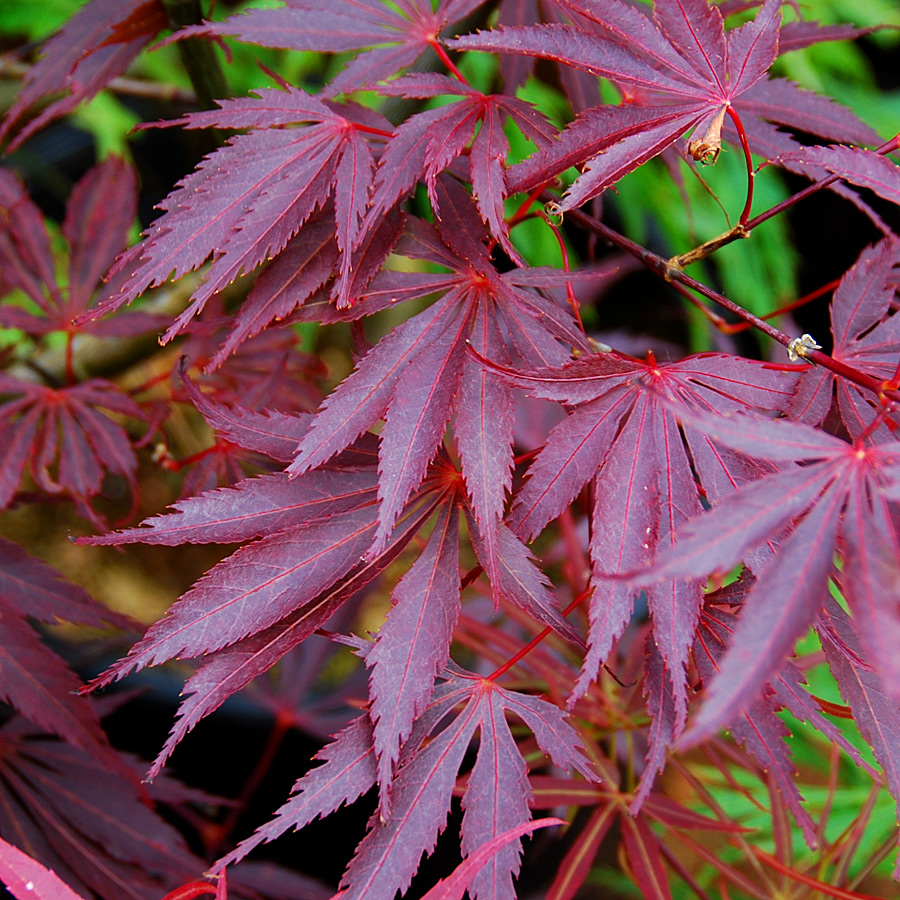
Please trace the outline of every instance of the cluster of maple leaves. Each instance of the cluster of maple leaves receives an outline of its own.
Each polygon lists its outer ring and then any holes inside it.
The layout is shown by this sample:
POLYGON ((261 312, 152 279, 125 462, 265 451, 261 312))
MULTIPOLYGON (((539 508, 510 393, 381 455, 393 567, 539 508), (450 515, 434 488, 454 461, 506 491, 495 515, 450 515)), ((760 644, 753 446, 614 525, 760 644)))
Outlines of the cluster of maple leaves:
MULTIPOLYGON (((866 768, 789 659, 798 640, 814 628, 848 709, 900 800, 900 441, 899 241, 866 197, 900 204, 900 171, 877 135, 846 108, 768 73, 778 54, 861 32, 783 19, 782 1, 657 0, 652 8, 622 0, 392 0, 288 0, 285 4, 183 29, 176 36, 345 55, 343 67, 316 95, 286 82, 160 124, 222 131, 228 138, 171 192, 137 245, 123 246, 137 206, 133 169, 110 157, 74 187, 63 224, 66 274, 40 212, 11 171, 0 170, 0 328, 17 328, 39 349, 46 334, 64 334, 64 360, 54 372, 35 354, 8 354, 0 378, 0 508, 50 495, 67 497, 102 532, 102 496, 114 480, 136 495, 138 455, 164 428, 169 406, 78 371, 80 337, 179 339, 194 374, 173 373, 170 402, 192 403, 218 436, 170 512, 87 540, 94 545, 216 543, 242 545, 199 580, 125 655, 87 686, 91 690, 170 659, 202 659, 186 684, 176 724, 142 786, 139 766, 107 745, 95 701, 31 626, 57 620, 130 627, 8 540, 0 543, 0 696, 19 712, 0 732, 0 770, 10 801, 0 806, 0 835, 52 869, 83 896, 152 898, 207 868, 151 806, 195 801, 199 796, 160 773, 186 732, 260 675, 311 657, 322 632, 377 588, 390 591, 390 609, 374 637, 355 637, 350 614, 332 638, 365 660, 364 710, 320 732, 334 737, 273 819, 212 866, 230 874, 232 896, 324 896, 316 886, 266 882, 242 859, 256 846, 374 792, 378 807, 341 880, 341 898, 390 899, 406 889, 461 796, 460 867, 432 896, 513 900, 524 834, 551 821, 532 821, 532 809, 587 807, 591 815, 573 836, 547 896, 575 897, 604 838, 615 825, 630 874, 647 897, 669 898, 669 869, 684 874, 651 821, 669 830, 739 832, 735 823, 694 813, 654 787, 672 747, 721 746, 723 727, 771 780, 772 802, 787 806, 811 847, 822 838, 796 787, 781 708, 812 724, 866 768), (728 239, 751 235, 753 156, 830 187, 868 214, 884 238, 862 252, 832 294, 832 349, 767 328, 791 353, 774 363, 713 351, 665 361, 620 353, 584 333, 575 297, 609 276, 603 266, 529 267, 516 241, 516 224, 533 216, 591 230, 685 289, 699 286, 682 272, 688 256, 665 261, 604 225, 599 197, 623 177, 658 155, 670 166, 714 162, 725 144, 748 160, 748 203, 728 239), (352 323, 356 367, 322 400, 320 362, 299 352, 292 325, 352 323), (560 132, 516 90, 550 63, 576 117, 560 132), (150 290, 199 269, 188 304, 174 316, 125 308, 150 290), (627 715, 638 725, 637 783, 626 780, 603 736, 627 715), (499 54, 497 93, 481 93, 458 70, 461 53, 499 54), (556 403, 559 412, 536 441, 519 421, 528 397, 556 403), (371 346, 359 324, 409 304, 383 337, 371 346), (398 124, 356 92, 416 102, 398 124), (252 285, 233 309, 219 295, 240 278, 252 285), (523 161, 511 159, 511 133, 535 147, 523 161), (598 76, 615 86, 618 102, 602 102, 598 76), (634 677, 616 688, 604 668, 634 677), (96 796, 116 797, 115 819, 96 796)), ((0 129, 12 148, 110 83, 168 24, 158 0, 90 0, 48 44, 0 129), (66 90, 30 119, 29 110, 63 83, 66 90)), ((40 872, 3 845, 0 872, 14 891, 40 872)), ((724 881, 754 894, 740 870, 718 863, 724 881)), ((299 673, 291 689, 298 704, 313 675, 299 673)), ((186 885, 179 897, 226 889, 186 885)))

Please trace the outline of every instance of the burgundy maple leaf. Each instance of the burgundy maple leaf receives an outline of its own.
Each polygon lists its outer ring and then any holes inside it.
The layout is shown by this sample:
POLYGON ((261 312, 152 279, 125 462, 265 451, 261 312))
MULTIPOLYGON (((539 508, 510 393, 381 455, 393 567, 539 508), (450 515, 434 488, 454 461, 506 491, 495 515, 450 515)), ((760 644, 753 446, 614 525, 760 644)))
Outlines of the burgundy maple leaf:
POLYGON ((81 515, 102 526, 102 520, 88 502, 101 492, 105 475, 111 473, 122 476, 133 489, 137 462, 128 434, 121 424, 110 417, 109 413, 141 419, 145 417, 141 409, 112 383, 99 379, 92 379, 70 387, 54 388, 19 380, 0 373, 0 424, 8 441, 0 453, 0 508, 7 506, 15 495, 27 465, 37 486, 52 494, 66 493, 74 500, 81 515))
POLYGON ((345 107, 342 112, 298 88, 258 90, 257 97, 218 101, 220 110, 192 114, 165 124, 182 124, 189 128, 248 128, 252 131, 235 137, 201 163, 161 205, 165 212, 144 234, 144 240, 119 259, 112 272, 123 277, 100 305, 101 312, 119 308, 152 287, 199 267, 212 254, 214 258, 203 285, 194 293, 191 303, 166 332, 165 341, 178 334, 220 289, 282 251, 317 209, 333 199, 330 235, 336 240, 339 256, 336 265, 343 278, 348 277, 374 174, 375 158, 367 140, 373 135, 383 138, 391 133, 391 125, 372 111, 345 107))
POLYGON ((749 149, 771 156, 790 150, 792 143, 788 135, 780 136, 774 125, 784 125, 835 140, 875 141, 878 137, 847 110, 782 80, 764 80, 778 53, 781 0, 767 0, 753 20, 726 32, 722 11, 705 0, 656 0, 652 19, 640 9, 615 0, 600 5, 579 0, 558 0, 558 4, 571 12, 573 23, 506 27, 449 41, 453 48, 523 54, 555 60, 613 80, 625 98, 621 106, 598 106, 585 110, 561 136, 559 141, 513 168, 507 178, 510 191, 527 191, 547 182, 573 164, 583 169, 558 206, 562 211, 579 206, 673 144, 687 130, 694 129, 686 149, 693 159, 713 163, 721 148, 724 130, 741 142, 749 139, 749 149))
POLYGON ((7 137, 21 122, 30 107, 47 96, 63 91, 64 95, 51 103, 21 129, 10 144, 12 150, 49 122, 74 110, 78 104, 95 96, 116 77, 123 74, 136 55, 163 29, 169 27, 168 17, 161 0, 92 0, 74 14, 59 32, 46 42, 41 60, 28 71, 23 87, 0 127, 0 141, 7 137))
MULTIPOLYGON (((523 372, 493 366, 511 383, 526 389, 530 395, 578 405, 554 430, 530 469, 509 516, 509 524, 522 538, 531 539, 564 510, 590 480, 594 499, 590 550, 594 569, 590 646, 574 696, 584 692, 633 612, 634 587, 607 576, 641 567, 663 547, 677 541, 687 521, 702 510, 705 500, 722 498, 740 484, 759 474, 747 460, 717 445, 692 427, 680 430, 675 409, 780 409, 790 396, 793 375, 744 359, 709 353, 662 365, 651 357, 644 362, 610 352, 583 357, 561 367, 523 372), (670 400, 671 406, 660 402, 659 395, 646 389, 650 385, 670 400)), ((674 690, 679 729, 683 723, 688 702, 684 671, 703 595, 697 582, 671 580, 647 590, 656 639, 674 690)))
POLYGON ((859 440, 852 444, 797 422, 767 420, 747 415, 707 415, 685 410, 680 415, 684 422, 723 445, 782 467, 714 504, 713 509, 680 528, 675 542, 661 550, 649 570, 654 577, 700 576, 727 572, 753 549, 788 527, 790 532, 777 545, 775 555, 756 560, 758 581, 746 600, 729 647, 710 686, 708 696, 687 737, 692 743, 705 738, 751 705, 822 609, 837 556, 842 562, 839 580, 858 624, 862 640, 887 685, 898 685, 898 658, 894 648, 900 636, 900 610, 897 605, 900 576, 896 564, 900 550, 892 504, 900 494, 897 482, 900 446, 895 440, 870 446, 859 440))
POLYGON ((373 279, 362 298, 344 317, 357 318, 405 300, 444 291, 440 300, 394 329, 374 347, 323 404, 303 439, 289 473, 303 473, 325 462, 383 416, 385 420, 379 451, 379 527, 371 553, 379 550, 404 503, 421 480, 455 411, 454 429, 462 464, 462 473, 487 551, 489 575, 496 576, 497 531, 512 470, 513 401, 509 387, 482 368, 466 351, 469 343, 481 354, 507 362, 515 355, 548 363, 562 362, 569 346, 588 347, 569 313, 531 288, 558 284, 558 273, 539 269, 498 274, 491 261, 482 224, 467 191, 449 177, 439 182, 440 211, 439 233, 420 220, 409 221, 407 237, 398 246, 398 252, 450 268, 450 274, 387 271, 373 279))
MULTIPOLYGON (((418 719, 406 747, 407 754, 391 786, 392 803, 390 816, 374 819, 341 881, 347 898, 388 899, 407 886, 423 852, 432 852, 439 831, 444 827, 458 774, 473 736, 480 734, 479 748, 463 799, 462 847, 465 857, 477 852, 481 846, 531 819, 526 767, 505 715, 511 713, 526 723, 540 746, 558 766, 577 769, 590 782, 597 777, 579 752, 579 738, 556 706, 536 697, 506 690, 488 680, 454 670, 437 689, 427 711, 418 719), (404 847, 403 862, 397 863, 396 847, 404 847), (453 708, 461 704, 461 709, 447 722, 453 708)), ((276 813, 276 818, 217 864, 217 868, 236 861, 259 843, 270 840, 292 827, 299 827, 359 797, 375 784, 377 776, 372 726, 366 715, 349 726, 319 755, 325 762, 296 783, 294 796, 276 813)), ((521 843, 516 840, 491 858, 469 887, 477 897, 515 898, 512 877, 518 872, 521 843)))
POLYGON ((439 48, 438 37, 446 29, 482 5, 485 0, 440 0, 436 5, 430 0, 401 0, 393 5, 367 0, 287 0, 285 7, 273 9, 254 9, 221 23, 185 30, 183 34, 203 33, 234 37, 260 46, 336 53, 371 48, 353 58, 327 86, 325 93, 330 96, 375 86, 381 81, 414 64, 426 50, 439 48))
POLYGON ((21 329, 31 335, 41 335, 60 330, 71 336, 82 332, 105 336, 127 337, 162 328, 168 318, 137 311, 104 320, 80 320, 93 306, 103 278, 119 252, 125 247, 128 231, 137 216, 137 186, 134 169, 120 159, 111 156, 90 170, 75 186, 68 201, 62 232, 69 247, 67 281, 61 288, 56 272, 56 260, 42 214, 30 198, 19 180, 8 170, 0 169, 0 264, 6 289, 20 289, 38 308, 39 315, 11 303, 0 305, 0 326, 21 329))
MULTIPOLYGON (((92 682, 92 687, 110 682, 137 668, 159 663, 177 655, 208 656, 205 665, 188 681, 178 723, 151 772, 156 773, 177 742, 202 718, 297 646, 389 565, 460 483, 457 471, 438 466, 418 497, 413 500, 381 552, 365 559, 377 522, 375 439, 364 438, 326 466, 292 479, 284 474, 264 475, 175 504, 176 513, 152 518, 141 527, 86 540, 103 544, 138 542, 169 545, 194 542, 251 542, 213 569, 171 608, 167 616, 149 630, 129 655, 92 682)), ((251 446, 280 456, 306 431, 308 419, 235 412, 226 432, 237 439, 249 437, 251 446)), ((425 593, 434 614, 454 616, 452 605, 445 597, 425 593)), ((557 612, 548 604, 542 619, 566 629, 557 612)), ((548 591, 530 601, 539 612, 548 591)), ((429 564, 426 560, 410 577, 411 584, 429 564)), ((450 505, 454 522, 459 515, 450 505)), ((226 418, 220 411, 214 422, 226 418)))
MULTIPOLYGON (((39 487, 51 493, 68 493, 75 501, 81 514, 100 525, 103 519, 90 507, 90 499, 100 493, 106 473, 122 475, 133 489, 137 462, 128 434, 120 421, 122 417, 147 418, 135 402, 111 382, 94 378, 75 385, 74 357, 76 336, 83 331, 105 336, 132 336, 160 326, 162 319, 139 311, 101 321, 79 321, 93 308, 100 282, 122 245, 136 212, 136 184, 133 169, 112 156, 89 171, 75 186, 68 203, 62 231, 69 245, 67 286, 60 288, 56 274, 56 261, 43 217, 18 180, 10 172, 0 169, 0 266, 5 290, 19 289, 38 311, 33 312, 10 301, 0 305, 0 325, 38 336, 60 331, 66 334, 65 384, 55 384, 49 375, 46 386, 0 373, 0 417, 7 439, 0 453, 0 508, 7 506, 15 495, 27 466, 39 487)), ((43 374, 38 363, 34 371, 43 374)))

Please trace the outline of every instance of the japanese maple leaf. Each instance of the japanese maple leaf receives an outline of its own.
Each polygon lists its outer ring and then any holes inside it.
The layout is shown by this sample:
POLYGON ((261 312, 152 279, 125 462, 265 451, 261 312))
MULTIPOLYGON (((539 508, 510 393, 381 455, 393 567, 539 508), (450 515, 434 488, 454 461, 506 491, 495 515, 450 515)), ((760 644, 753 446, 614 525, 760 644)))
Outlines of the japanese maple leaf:
MULTIPOLYGON (((757 473, 746 460, 718 446, 695 429, 680 430, 675 409, 761 408, 778 410, 790 396, 792 376, 749 360, 708 353, 665 365, 603 352, 580 358, 561 367, 523 372, 501 369, 504 380, 524 388, 530 395, 579 405, 551 431, 549 439, 530 468, 507 521, 522 538, 531 539, 564 510, 585 484, 591 481, 594 499, 590 549, 594 572, 589 652, 573 697, 581 696, 633 612, 634 586, 609 578, 610 573, 631 571, 647 563, 659 549, 674 542, 689 519, 701 511, 705 498, 720 498, 757 473), (649 385, 670 399, 671 406, 662 404, 649 385)), ((700 585, 683 579, 666 581, 647 590, 655 639, 665 662, 675 694, 679 726, 684 722, 688 701, 684 670, 702 602, 700 585)))
POLYGON ((743 612, 702 707, 686 739, 694 743, 735 720, 736 715, 750 706, 822 608, 837 556, 842 562, 840 582, 857 622, 863 643, 896 698, 900 665, 895 651, 900 634, 900 567, 900 546, 891 504, 900 494, 897 482, 900 444, 895 441, 868 446, 861 442, 849 443, 800 423, 762 419, 746 415, 707 415, 686 411, 680 417, 719 443, 781 466, 779 471, 761 478, 723 499, 713 498, 713 508, 681 528, 673 544, 662 549, 650 568, 653 577, 702 576, 727 571, 782 528, 791 529, 778 545, 774 557, 760 560, 756 585, 745 600, 743 612))
POLYGON ((66 581, 48 565, 30 556, 15 543, 0 538, 0 697, 40 728, 57 735, 104 761, 107 766, 121 770, 121 762, 109 746, 93 706, 87 699, 70 697, 81 681, 64 661, 40 640, 28 620, 50 624, 63 620, 97 627, 106 624, 128 625, 127 620, 101 607, 82 589, 66 581))
POLYGON ((68 885, 86 897, 116 897, 125 900, 157 900, 164 892, 203 870, 203 862, 191 854, 179 832, 151 808, 150 797, 140 784, 136 764, 123 755, 117 766, 111 766, 108 757, 51 739, 17 716, 5 722, 0 731, 4 751, 0 760, 0 833, 3 839, 28 851, 33 857, 54 870, 68 885))
MULTIPOLYGON (((198 721, 296 647, 389 566, 439 507, 445 527, 440 531, 446 550, 438 555, 438 567, 446 582, 418 591, 417 598, 429 622, 457 620, 460 597, 458 566, 451 573, 446 564, 446 554, 458 553, 458 535, 447 526, 458 519, 459 511, 453 499, 458 478, 437 475, 434 495, 401 522, 382 553, 361 564, 352 544, 345 565, 338 569, 334 562, 343 551, 338 530, 323 535, 336 546, 326 548, 306 566, 321 565, 322 590, 309 600, 310 588, 293 598, 296 606, 284 605, 280 617, 267 614, 271 623, 261 630, 251 626, 245 635, 212 648, 202 668, 187 682, 184 693, 190 695, 179 708, 179 720, 149 774, 154 777, 176 745, 198 721)), ((321 525, 343 509, 353 514, 356 505, 369 509, 363 515, 374 519, 374 456, 370 441, 362 441, 360 447, 346 451, 338 459, 339 469, 320 469, 294 481, 282 476, 269 476, 282 483, 283 497, 294 499, 289 508, 280 500, 277 519, 266 518, 253 527, 260 535, 275 531, 271 543, 291 552, 292 531, 309 517, 315 531, 327 531, 321 525), (339 498, 327 487, 331 483, 343 485, 344 493, 339 498)), ((450 631, 430 635, 431 652, 404 633, 405 606, 393 618, 384 639, 395 659, 406 654, 423 673, 445 664, 449 655, 450 631)), ((216 518, 214 509, 201 510, 218 498, 211 494, 175 506, 190 517, 177 532, 168 527, 173 516, 160 517, 145 524, 163 533, 146 538, 151 542, 180 543, 186 540, 222 540, 219 530, 202 527, 192 506, 209 522, 216 518)), ((398 709, 394 729, 382 727, 381 745, 391 743, 418 703, 428 700, 436 671, 427 678, 419 677, 393 699, 398 709)), ((395 599, 414 592, 435 563, 432 537, 398 590, 395 599)), ((294 578, 301 567, 288 557, 270 573, 271 577, 258 590, 273 590, 271 585, 294 578)), ((271 490, 262 479, 238 483, 236 490, 264 492, 271 490)), ((142 539, 141 528, 110 537, 113 541, 142 539)), ((222 581, 223 607, 248 595, 228 599, 235 592, 222 581)), ((224 577, 243 563, 237 557, 224 565, 224 577)), ((378 696, 382 668, 378 667, 372 691, 378 696)), ((545 619, 560 621, 558 615, 548 607, 545 619)), ((220 524, 232 530, 239 517, 220 524)), ((217 492, 225 508, 230 505, 228 496, 217 492)), ((222 620, 223 610, 215 607, 211 613, 222 620)), ((184 599, 198 605, 189 593, 184 599)), ((387 665, 389 678, 397 674, 387 665)), ((123 673, 131 667, 126 659, 123 673)))
POLYGON ((343 316, 352 319, 442 289, 443 296, 424 311, 407 320, 379 342, 325 401, 300 444, 289 473, 302 473, 319 466, 383 416, 379 456, 379 525, 371 552, 378 552, 400 509, 421 480, 455 411, 465 410, 455 418, 454 429, 462 464, 462 473, 487 550, 489 574, 496 575, 497 533, 506 491, 511 481, 513 410, 510 388, 487 372, 465 351, 469 344, 485 355, 507 361, 512 353, 527 358, 559 363, 567 353, 562 343, 586 347, 568 312, 527 287, 558 284, 558 273, 541 270, 497 272, 482 241, 484 229, 470 197, 458 183, 448 178, 439 182, 441 218, 438 233, 418 219, 408 223, 408 238, 397 247, 400 253, 433 261, 451 270, 449 274, 386 272, 372 280, 363 298, 343 316))
POLYGON ((513 260, 519 260, 518 253, 510 242, 503 203, 507 195, 505 160, 510 146, 502 125, 507 118, 514 122, 540 147, 548 146, 555 133, 543 115, 526 102, 505 95, 486 95, 456 80, 437 74, 412 74, 397 79, 380 88, 381 93, 419 98, 430 98, 443 95, 461 97, 457 102, 413 115, 399 126, 387 144, 379 165, 369 217, 377 221, 423 177, 436 215, 440 215, 439 197, 436 188, 437 175, 468 149, 470 175, 474 196, 482 219, 513 260))
POLYGON ((437 47, 439 34, 480 6, 485 0, 441 0, 436 5, 430 0, 400 0, 393 5, 375 0, 287 0, 285 6, 273 9, 254 9, 223 22, 184 31, 185 35, 199 32, 232 37, 260 46, 337 53, 370 48, 352 59, 326 87, 326 94, 333 95, 376 86, 381 81, 414 64, 425 51, 437 47))
POLYGON ((73 891, 52 871, 48 869, 12 845, 0 839, 0 878, 17 900, 28 898, 35 900, 85 900, 73 891))
MULTIPOLYGON (((900 245, 895 238, 886 238, 878 244, 864 250, 856 264, 844 275, 835 291, 831 304, 833 347, 831 354, 834 359, 888 382, 897 378, 900 349, 900 320, 891 314, 897 287, 891 280, 900 262, 900 245)), ((851 437, 856 438, 868 433, 879 412, 874 396, 846 379, 836 377, 830 369, 811 367, 798 379, 797 392, 786 410, 792 418, 815 425, 823 421, 831 408, 835 392, 841 418, 851 437)), ((889 439, 892 433, 882 424, 874 434, 880 439, 889 439)))
MULTIPOLYGON (((126 658, 93 683, 102 684, 135 668, 162 661, 179 652, 207 656, 203 667, 187 682, 177 724, 149 773, 155 775, 179 741, 202 718, 297 646, 349 599, 387 568, 437 508, 439 521, 421 554, 394 590, 393 607, 369 657, 380 779, 386 791, 398 751, 414 720, 430 699, 435 676, 447 663, 453 627, 459 614, 461 591, 458 567, 460 511, 463 505, 458 473, 447 464, 434 466, 423 502, 401 521, 383 550, 360 564, 361 549, 370 541, 375 516, 375 457, 372 440, 363 440, 358 447, 345 450, 333 463, 292 480, 281 474, 256 478, 176 504, 177 515, 154 517, 139 528, 95 539, 91 543, 143 542, 168 544, 261 539, 223 562, 171 608, 170 617, 152 628, 126 658), (258 608, 259 596, 269 598, 266 608, 258 608), (216 623, 215 635, 208 631, 207 621, 216 623)), ((502 542, 501 590, 533 617, 567 635, 571 632, 525 549, 510 533, 502 542)))
POLYGON ((137 188, 134 170, 120 159, 111 156, 90 170, 75 186, 68 201, 62 232, 68 244, 67 284, 60 286, 56 271, 56 260, 41 212, 28 196, 21 182, 8 170, 0 169, 0 268, 7 289, 19 289, 39 308, 39 315, 9 303, 0 306, 0 326, 21 329, 31 335, 42 335, 54 331, 63 331, 70 335, 85 332, 105 336, 134 336, 161 327, 168 318, 133 311, 109 320, 75 322, 92 307, 102 279, 118 254, 125 247, 128 231, 135 219, 137 210, 137 188))
POLYGON ((201 163, 161 205, 165 212, 144 234, 143 241, 119 259, 112 272, 128 275, 100 304, 103 311, 119 308, 152 287, 199 267, 212 254, 213 260, 203 285, 194 294, 191 303, 166 332, 165 341, 178 334, 220 289, 282 251, 317 209, 333 198, 333 235, 339 251, 338 271, 346 278, 369 195, 375 162, 366 134, 389 134, 391 125, 371 111, 360 111, 361 122, 335 111, 320 100, 296 88, 257 90, 256 97, 219 101, 220 110, 192 114, 166 124, 182 124, 189 128, 250 128, 250 133, 237 135, 201 163))
POLYGON ((45 43, 41 60, 31 68, 25 78, 23 87, 0 127, 0 141, 6 138, 21 122, 30 107, 47 96, 63 91, 63 96, 52 102, 22 128, 10 144, 10 149, 14 149, 50 121, 71 112, 83 101, 93 97, 116 77, 123 74, 133 59, 161 30, 168 27, 168 17, 160 0, 92 0, 74 14, 59 32, 45 43))
MULTIPOLYGON (((579 206, 673 144, 688 128, 694 131, 686 149, 695 160, 714 162, 721 148, 726 116, 737 120, 746 115, 751 148, 763 153, 769 145, 757 145, 755 120, 763 120, 758 129, 769 139, 776 130, 769 122, 828 136, 837 131, 854 134, 852 140, 870 140, 875 136, 848 111, 782 81, 773 86, 763 81, 778 52, 781 0, 767 0, 752 21, 726 32, 721 10, 704 0, 656 0, 652 18, 640 9, 615 0, 601 4, 583 0, 567 0, 558 4, 572 10, 573 24, 514 26, 457 38, 448 43, 455 48, 533 55, 564 63, 613 80, 626 99, 622 106, 598 106, 585 110, 554 144, 513 168, 507 176, 509 191, 530 191, 575 164, 583 169, 558 206, 562 211, 579 206)), ((776 140, 776 154, 789 148, 776 140)))
POLYGON ((38 487, 50 493, 67 493, 75 501, 80 513, 95 522, 101 521, 89 505, 89 500, 100 493, 106 473, 122 475, 133 489, 137 462, 128 433, 109 413, 145 419, 141 409, 112 383, 99 379, 91 379, 71 387, 53 388, 19 380, 0 372, 0 425, 8 442, 0 451, 0 508, 7 506, 15 495, 27 465, 38 487))
MULTIPOLYGON (((409 742, 416 752, 407 754, 391 786, 391 814, 385 818, 374 818, 342 880, 345 898, 389 899, 408 885, 423 852, 430 852, 446 820, 458 774, 473 736, 480 734, 479 747, 463 798, 462 849, 466 857, 499 835, 531 820, 526 766, 510 730, 508 712, 525 722, 540 746, 558 766, 577 769, 590 782, 597 778, 579 752, 580 740, 557 707, 539 698, 499 688, 494 682, 455 670, 436 690, 426 713, 418 720, 409 742), (446 720, 459 704, 460 710, 446 720)), ((297 782, 294 794, 272 821, 217 864, 217 868, 236 861, 262 841, 268 841, 292 827, 300 827, 367 792, 377 778, 372 727, 366 716, 349 726, 320 754, 325 763, 297 782)), ((515 898, 512 879, 518 871, 521 845, 517 840, 496 854, 474 879, 470 888, 475 897, 515 898)))
POLYGON ((370 453, 366 463, 320 470, 293 481, 283 474, 261 475, 175 504, 176 513, 152 518, 141 527, 90 539, 90 543, 113 544, 136 542, 159 544, 250 542, 212 569, 199 583, 171 607, 166 617, 151 627, 139 645, 93 683, 106 684, 132 670, 177 656, 209 653, 266 630, 298 610, 305 611, 305 622, 315 621, 307 634, 318 628, 323 610, 319 599, 357 567, 371 540, 377 518, 375 458, 370 453))
MULTIPOLYGON (((134 670, 178 656, 208 656, 205 666, 187 683, 178 722, 150 773, 154 775, 183 736, 202 718, 293 649, 387 567, 440 507, 444 526, 430 540, 396 593, 397 607, 372 659, 374 663, 381 653, 407 656, 432 675, 418 678, 394 700, 400 713, 382 727, 386 771, 390 773, 393 746, 405 737, 408 721, 429 694, 435 673, 447 660, 452 625, 459 611, 459 576, 456 564, 458 518, 462 495, 458 472, 444 460, 437 463, 378 553, 368 552, 378 520, 375 437, 365 436, 326 465, 293 479, 282 473, 252 479, 175 504, 176 513, 152 518, 140 527, 86 541, 93 544, 224 542, 252 541, 214 568, 168 612, 125 657, 92 682, 91 687, 104 685, 134 670), (431 623, 445 618, 449 627, 430 636, 432 651, 408 637, 409 617, 415 618, 416 603, 431 623), (443 550, 433 550, 440 534, 443 550)), ((556 602, 520 543, 510 533, 502 543, 506 557, 500 569, 504 590, 515 591, 514 600, 538 618, 564 632, 569 630, 556 609, 556 602)), ((226 426, 226 433, 278 458, 308 431, 308 419, 238 412, 226 426)), ((390 665, 376 666, 373 681, 377 707, 396 674, 390 665)), ((215 426, 224 416, 206 399, 200 409, 212 408, 215 426)))
MULTIPOLYGON (((221 318, 220 326, 229 325, 229 334, 208 335, 199 358, 189 351, 188 355, 209 372, 220 367, 248 341, 254 341, 257 347, 266 342, 265 335, 275 332, 279 324, 290 324, 298 308, 317 309, 324 320, 335 315, 334 307, 345 308, 359 297, 393 250, 402 233, 404 217, 395 209, 377 222, 362 226, 358 245, 351 255, 350 270, 341 277, 340 252, 335 239, 334 203, 330 200, 312 214, 299 231, 267 267, 261 271, 248 295, 231 318, 221 318), (213 351, 211 340, 219 340, 219 347, 213 351)), ((271 378, 276 377, 272 366, 268 366, 271 378)))

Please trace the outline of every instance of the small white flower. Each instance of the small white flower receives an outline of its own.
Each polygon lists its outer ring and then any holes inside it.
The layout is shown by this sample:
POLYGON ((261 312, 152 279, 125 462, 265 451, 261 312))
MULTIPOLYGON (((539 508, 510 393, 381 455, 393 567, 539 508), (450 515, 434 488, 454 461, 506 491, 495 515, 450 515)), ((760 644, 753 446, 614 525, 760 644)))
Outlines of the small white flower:
POLYGON ((787 350, 790 361, 795 362, 802 358, 806 358, 808 350, 816 350, 821 349, 821 345, 819 345, 811 335, 805 333, 799 337, 793 339, 787 346, 787 350))

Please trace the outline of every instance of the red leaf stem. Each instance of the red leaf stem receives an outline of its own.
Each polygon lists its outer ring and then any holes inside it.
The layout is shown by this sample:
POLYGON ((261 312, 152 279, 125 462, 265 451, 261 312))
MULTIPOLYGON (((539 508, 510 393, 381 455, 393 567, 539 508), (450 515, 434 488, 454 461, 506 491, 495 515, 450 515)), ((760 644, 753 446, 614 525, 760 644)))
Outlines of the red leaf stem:
POLYGON ((739 224, 746 227, 752 207, 755 175, 749 144, 742 120, 733 106, 727 105, 726 110, 738 133, 747 168, 747 196, 744 207, 740 215, 739 224))
POLYGON ((445 49, 435 38, 428 42, 432 48, 441 60, 455 77, 463 84, 468 85, 469 83, 462 73, 450 58, 445 49))
MULTIPOLYGON (((502 675, 514 666, 545 640, 554 630, 548 625, 517 653, 487 677, 487 681, 495 681, 502 675)), ((585 589, 563 610, 563 616, 566 616, 591 596, 591 589, 585 589)))

